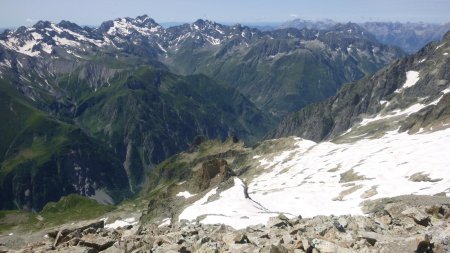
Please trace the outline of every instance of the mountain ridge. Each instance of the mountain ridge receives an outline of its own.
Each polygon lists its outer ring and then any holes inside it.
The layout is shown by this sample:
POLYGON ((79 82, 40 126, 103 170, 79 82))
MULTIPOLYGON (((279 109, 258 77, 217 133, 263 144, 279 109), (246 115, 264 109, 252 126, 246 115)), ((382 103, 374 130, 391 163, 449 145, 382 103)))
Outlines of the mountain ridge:
MULTIPOLYGON (((415 93, 407 93, 410 97, 400 97, 399 90, 402 84, 406 82, 408 78, 406 73, 411 70, 416 70, 422 68, 428 69, 431 63, 439 66, 439 71, 422 78, 418 85, 409 89, 417 94, 430 92, 435 99, 439 97, 440 87, 444 86, 449 79, 446 75, 445 62, 448 58, 445 51, 447 47, 444 47, 450 38, 450 32, 447 32, 442 41, 429 44, 415 55, 399 60, 390 66, 379 72, 374 76, 343 87, 336 95, 329 99, 316 105, 310 106, 299 111, 284 119, 277 128, 266 137, 273 138, 284 136, 295 135, 316 141, 333 138, 343 133, 353 125, 368 115, 379 113, 385 105, 380 105, 380 101, 387 101, 392 100, 397 102, 397 106, 404 110, 406 105, 401 103, 411 104, 415 102, 417 103, 417 99, 413 97, 415 93), (341 108, 348 109, 351 108, 346 103, 354 103, 355 108, 348 111, 337 111, 341 108), (429 86, 424 86, 420 85, 425 77, 429 86), (318 123, 314 126, 310 125, 312 118, 317 119, 312 121, 318 123), (422 87, 421 91, 414 87, 422 87), (433 86, 434 82, 439 85, 433 86), (383 83, 390 85, 386 87, 383 83), (309 123, 304 119, 308 118, 309 123), (316 131, 321 128, 323 131, 316 131), (430 59, 429 56, 435 57, 430 59)), ((392 111, 396 108, 391 107, 387 110, 392 111)), ((425 94, 420 96, 427 97, 425 94)))
POLYGON ((262 32, 256 29, 240 25, 227 26, 212 21, 200 19, 190 24, 185 24, 165 29, 148 16, 144 15, 136 18, 120 18, 104 22, 97 28, 82 27, 64 20, 57 24, 41 21, 29 28, 22 27, 12 32, 5 32, 0 37, 0 43, 5 48, 34 57, 49 57, 62 60, 77 61, 91 60, 93 54, 105 54, 114 57, 118 52, 150 61, 161 62, 174 72, 182 75, 197 74, 204 74, 221 81, 239 90, 261 109, 271 111, 274 116, 279 118, 309 103, 318 101, 332 95, 342 83, 353 81, 373 72, 393 60, 405 54, 397 48, 388 47, 381 44, 355 24, 338 25, 326 32, 315 30, 282 30, 262 32), (324 77, 323 83, 314 83, 319 81, 318 73, 313 73, 315 68, 294 63, 306 61, 316 66, 324 77), (263 95, 275 86, 273 99, 263 95), (283 65, 289 65, 289 74, 281 74, 283 65), (293 72, 297 69, 305 69, 303 73, 297 74, 293 72))
MULTIPOLYGON (((402 49, 411 54, 417 52, 424 46, 430 42, 440 40, 445 33, 450 29, 450 23, 439 23, 411 22, 398 22, 381 21, 377 22, 370 22, 358 23, 371 33, 381 42, 385 44, 400 46, 402 49)), ((335 25, 341 23, 331 20, 317 20, 317 21, 298 19, 286 22, 278 27, 281 28, 295 27, 300 29, 305 27, 314 29, 325 30, 335 25)))

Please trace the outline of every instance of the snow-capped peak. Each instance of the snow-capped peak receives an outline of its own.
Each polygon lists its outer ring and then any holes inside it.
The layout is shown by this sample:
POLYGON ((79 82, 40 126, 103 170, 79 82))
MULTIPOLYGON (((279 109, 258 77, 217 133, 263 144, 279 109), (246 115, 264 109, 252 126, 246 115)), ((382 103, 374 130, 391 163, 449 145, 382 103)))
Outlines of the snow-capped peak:
POLYGON ((128 36, 132 34, 144 36, 149 36, 155 33, 159 32, 164 29, 152 19, 145 15, 139 16, 134 19, 128 18, 119 18, 112 21, 108 21, 103 23, 98 30, 105 33, 107 35, 111 35, 128 36))
POLYGON ((47 21, 40 21, 31 27, 21 27, 5 34, 0 39, 0 45, 1 45, 10 50, 33 57, 41 56, 47 54, 54 54, 54 47, 67 48, 71 49, 66 51, 69 54, 74 51, 81 50, 85 47, 100 47, 105 45, 104 39, 92 32, 92 29, 88 28, 83 28, 74 23, 67 21, 62 21, 57 24, 47 21))

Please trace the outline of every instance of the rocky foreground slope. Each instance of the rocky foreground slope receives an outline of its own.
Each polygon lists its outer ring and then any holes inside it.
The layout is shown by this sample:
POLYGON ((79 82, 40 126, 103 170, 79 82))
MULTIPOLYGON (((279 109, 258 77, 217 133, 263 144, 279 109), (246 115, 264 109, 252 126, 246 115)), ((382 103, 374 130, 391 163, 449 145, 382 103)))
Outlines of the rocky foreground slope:
MULTIPOLYGON (((301 252, 341 253, 356 252, 450 252, 450 198, 422 196, 404 196, 395 198, 369 202, 365 204, 366 211, 371 213, 367 216, 318 216, 311 218, 296 217, 290 219, 283 215, 270 218, 266 225, 255 225, 239 230, 220 224, 205 225, 197 222, 190 223, 185 220, 158 225, 130 224, 123 222, 122 226, 112 228, 111 224, 105 226, 104 220, 80 223, 76 225, 63 226, 47 232, 44 240, 27 245, 17 252, 106 252, 110 253, 121 252, 268 252, 272 253, 301 252)), ((12 235, 11 239, 0 237, 2 244, 0 252, 8 252, 7 246, 12 243, 12 235)), ((114 224, 120 224, 117 220, 114 224)))

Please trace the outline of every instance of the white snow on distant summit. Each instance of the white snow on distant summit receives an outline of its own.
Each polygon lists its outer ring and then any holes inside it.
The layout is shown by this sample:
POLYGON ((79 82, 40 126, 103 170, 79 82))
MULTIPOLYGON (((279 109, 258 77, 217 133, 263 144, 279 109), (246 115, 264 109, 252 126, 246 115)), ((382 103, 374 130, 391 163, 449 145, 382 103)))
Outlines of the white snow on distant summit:
POLYGON ((213 45, 219 45, 221 44, 221 40, 208 35, 204 34, 204 36, 209 43, 213 45))
POLYGON ((148 36, 154 33, 158 32, 163 29, 162 28, 161 26, 149 27, 143 27, 135 25, 132 21, 128 21, 127 19, 123 18, 122 19, 118 19, 113 21, 113 26, 108 29, 107 34, 110 35, 118 35, 116 34, 124 35, 126 36, 131 34, 134 30, 135 31, 144 36, 148 36))
POLYGON ((30 56, 37 56, 41 53, 40 52, 36 50, 33 51, 33 47, 38 43, 35 39, 24 41, 20 41, 16 38, 12 37, 8 37, 8 39, 6 40, 0 40, 0 44, 11 50, 30 56))

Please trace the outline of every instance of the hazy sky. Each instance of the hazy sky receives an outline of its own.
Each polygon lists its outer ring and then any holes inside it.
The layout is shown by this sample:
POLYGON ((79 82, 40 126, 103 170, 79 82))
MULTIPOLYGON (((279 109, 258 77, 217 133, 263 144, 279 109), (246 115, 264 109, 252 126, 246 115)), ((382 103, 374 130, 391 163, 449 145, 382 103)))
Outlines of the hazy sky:
POLYGON ((403 21, 450 22, 450 0, 219 0, 99 0, 0 0, 0 27, 8 27, 22 25, 30 26, 38 20, 48 20, 56 22, 67 20, 75 22, 81 25, 98 25, 103 21, 120 17, 133 17, 146 13, 160 23, 182 21, 190 22, 200 18, 223 22, 280 22, 296 18, 311 19, 333 19, 339 21, 403 21))

